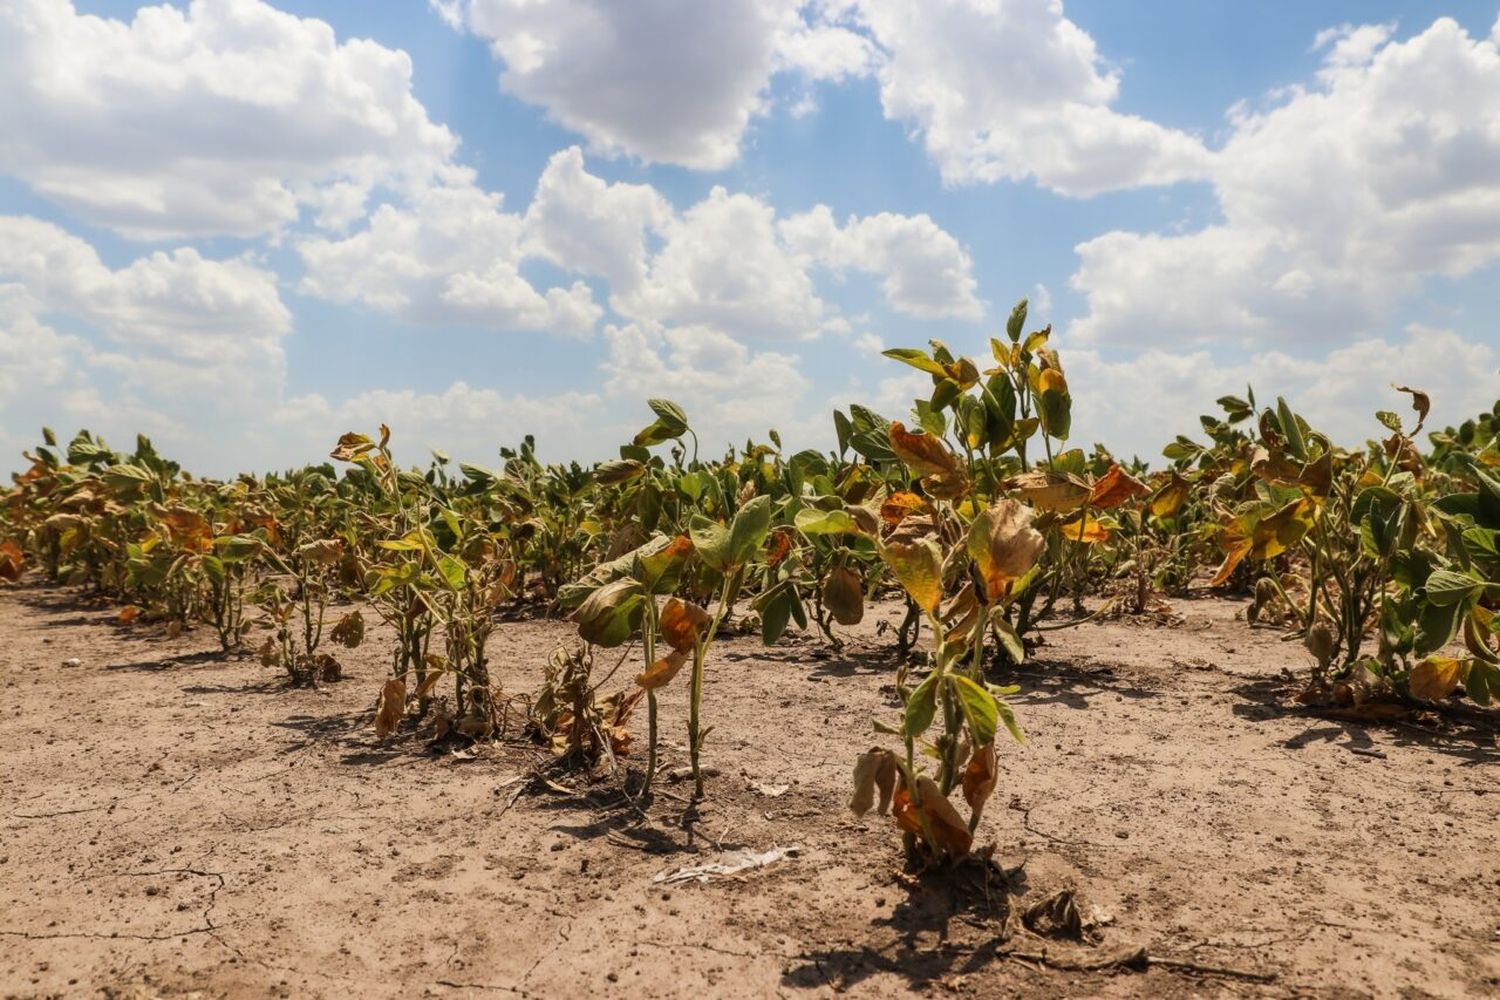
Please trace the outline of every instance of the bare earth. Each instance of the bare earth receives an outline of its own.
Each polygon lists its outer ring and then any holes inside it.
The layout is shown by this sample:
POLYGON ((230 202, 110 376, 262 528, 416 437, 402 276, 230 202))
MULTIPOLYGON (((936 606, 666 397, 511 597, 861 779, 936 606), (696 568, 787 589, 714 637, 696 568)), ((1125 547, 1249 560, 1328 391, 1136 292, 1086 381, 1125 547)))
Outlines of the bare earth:
MULTIPOLYGON (((894 658, 871 613, 842 653, 805 638, 765 651, 753 637, 716 645, 705 702, 709 763, 719 769, 696 821, 683 826, 687 786, 665 783, 647 825, 609 784, 569 793, 522 781, 541 755, 521 747, 480 748, 471 758, 430 752, 420 735, 378 744, 368 728, 389 645, 380 629, 343 660, 350 679, 319 691, 292 690, 250 658, 220 658, 205 629, 166 641, 153 627, 117 627, 112 610, 33 584, 0 591, 0 994, 7 996, 790 996, 927 994, 981 996, 1494 996, 1500 993, 1500 749, 1493 726, 1453 722, 1366 728, 1292 711, 1284 668, 1306 671, 1302 650, 1239 622, 1232 601, 1177 601, 1178 627, 1119 621, 1050 634, 1014 699, 1030 744, 1005 750, 1001 783, 979 832, 1010 879, 1017 909, 1071 888, 1086 917, 1104 922, 1096 945, 1021 933, 1003 942, 1004 892, 975 869, 946 878, 906 876, 889 817, 854 818, 844 808, 853 758, 872 743, 870 718, 895 716, 894 658), (652 878, 744 848, 800 850, 761 869, 705 882, 654 883, 652 878), (1151 957, 1252 975, 1171 966, 1088 969, 1143 947, 1151 957)), ((503 624, 491 644, 508 690, 531 691, 564 622, 503 624)), ((664 697, 669 766, 683 764, 684 683, 664 697)))

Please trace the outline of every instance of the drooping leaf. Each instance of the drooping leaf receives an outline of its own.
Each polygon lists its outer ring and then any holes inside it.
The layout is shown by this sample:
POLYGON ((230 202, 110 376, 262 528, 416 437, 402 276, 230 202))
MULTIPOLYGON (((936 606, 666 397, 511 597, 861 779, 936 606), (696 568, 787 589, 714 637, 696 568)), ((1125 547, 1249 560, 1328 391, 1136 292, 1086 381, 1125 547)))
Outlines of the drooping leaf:
POLYGON ((880 547, 880 553, 883 561, 918 606, 927 613, 935 613, 942 598, 942 555, 935 542, 926 538, 908 542, 888 542, 880 547))
POLYGON ((903 734, 912 738, 920 737, 930 726, 936 711, 936 699, 939 680, 939 675, 935 670, 915 688, 908 697, 903 716, 902 725, 903 734))
POLYGON ((626 578, 614 581, 595 590, 575 611, 573 617, 578 626, 579 634, 585 641, 607 648, 613 648, 623 644, 633 635, 645 610, 644 603, 647 599, 644 589, 638 581, 626 578))
POLYGON ((998 723, 999 714, 997 700, 987 689, 964 675, 952 675, 949 679, 969 726, 975 745, 993 744, 998 723))
POLYGON ((658 659, 635 678, 637 685, 644 689, 660 689, 670 683, 688 661, 690 655, 686 652, 675 650, 666 656, 658 659))
POLYGON ((1122 505, 1137 497, 1145 495, 1149 490, 1142 482, 1130 475, 1118 464, 1114 464, 1093 486, 1087 506, 1097 509, 1111 509, 1122 505))
POLYGON ((864 611, 863 588, 858 573, 847 567, 839 567, 831 571, 823 586, 822 601, 839 624, 847 626, 857 625, 862 619, 864 611))
POLYGON ((974 749, 964 771, 962 782, 963 795, 971 811, 971 828, 977 824, 985 806, 997 783, 997 761, 994 743, 990 742, 974 749))
POLYGON ((890 806, 896 782, 897 766, 894 754, 885 749, 874 748, 858 756, 854 770, 854 791, 848 806, 856 816, 863 816, 877 805, 876 795, 878 790, 878 814, 885 814, 890 806))
POLYGON ((384 682, 377 706, 374 728, 377 738, 384 739, 395 731, 404 716, 405 708, 406 684, 404 678, 393 678, 384 682))
POLYGON ((929 846, 955 859, 967 855, 972 844, 972 835, 952 803, 942 795, 936 782, 923 774, 916 778, 916 795, 903 781, 893 797, 892 810, 900 829, 926 838, 928 830, 935 842, 929 846))
POLYGON ((660 636, 673 650, 684 653, 692 651, 700 640, 712 618, 707 611, 695 604, 674 596, 666 604, 660 614, 660 636))
POLYGON ((1067 473, 1043 471, 1034 471, 1013 477, 1004 483, 1005 488, 1018 491, 1028 501, 1039 510, 1067 513, 1076 509, 1088 499, 1092 492, 1091 486, 1079 477, 1067 473))
POLYGON ((1033 526, 1033 513, 1029 507, 1013 499, 1004 499, 989 507, 976 516, 970 527, 967 544, 968 554, 974 561, 985 587, 986 603, 993 603, 1001 597, 1012 583, 1026 574, 1037 561, 1045 547, 1045 538, 1033 526))

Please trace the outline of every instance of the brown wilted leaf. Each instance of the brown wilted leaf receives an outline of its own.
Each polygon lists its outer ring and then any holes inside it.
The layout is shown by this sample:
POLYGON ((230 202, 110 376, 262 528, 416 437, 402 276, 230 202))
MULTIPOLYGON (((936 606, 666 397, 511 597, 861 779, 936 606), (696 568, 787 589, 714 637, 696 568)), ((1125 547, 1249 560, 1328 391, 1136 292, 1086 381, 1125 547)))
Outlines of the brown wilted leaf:
POLYGON ((200 553, 209 551, 212 547, 212 529, 207 519, 200 513, 184 507, 173 507, 165 512, 161 519, 174 545, 182 549, 200 553))
POLYGON ((1035 564, 1045 547, 1045 538, 1032 526, 1033 511, 1015 499, 1005 499, 991 506, 976 516, 970 528, 967 546, 969 554, 974 561, 985 587, 986 603, 993 603, 1001 598, 1012 583, 1024 576, 1035 564))
POLYGON ((926 500, 913 492, 899 491, 890 494, 880 506, 880 517, 890 526, 899 525, 907 516, 922 515, 929 515, 933 512, 926 500))
POLYGON ((0 581, 15 583, 21 579, 24 563, 24 552, 18 543, 11 539, 0 540, 0 581))
POLYGON ((660 616, 660 633, 662 638, 671 648, 680 653, 692 652, 712 617, 704 609, 693 603, 673 596, 666 604, 660 616))
POLYGON ((361 613, 357 609, 345 615, 335 624, 330 633, 330 640, 348 648, 355 648, 360 645, 364 637, 365 623, 361 613))
POLYGON ((857 759, 854 771, 854 791, 848 807, 858 816, 862 816, 876 805, 876 792, 879 791, 878 813, 885 814, 890 806, 896 780, 897 770, 895 757, 889 750, 875 748, 863 754, 857 759))
POLYGON ((319 653, 313 658, 313 668, 317 679, 323 682, 334 682, 340 680, 342 676, 342 666, 337 659, 328 654, 319 653))
POLYGON ((414 694, 419 699, 429 696, 444 675, 444 671, 440 669, 430 669, 419 684, 414 694))
POLYGON ((1118 464, 1113 464, 1107 473, 1094 484, 1087 505, 1096 509, 1110 509, 1120 506, 1134 498, 1145 494, 1149 491, 1144 484, 1129 474, 1118 464))
POLYGON ((769 537, 766 548, 766 562, 769 568, 776 568, 791 552, 794 532, 789 528, 783 526, 773 531, 769 537))
POLYGON ((368 436, 354 432, 347 432, 340 437, 334 450, 330 452, 330 457, 336 460, 350 462, 365 454, 374 448, 375 444, 368 436))
POLYGON ((863 587, 858 574, 848 567, 840 567, 833 570, 824 584, 822 592, 822 601, 839 624, 847 626, 857 625, 862 619, 864 611, 863 587))
POLYGON ((658 689, 665 686, 672 681, 688 659, 688 651, 673 651, 668 656, 658 659, 645 671, 637 675, 636 682, 642 689, 658 689))
POLYGON ((995 745, 991 742, 974 750, 965 769, 962 781, 963 794, 976 824, 982 813, 985 803, 991 795, 997 783, 997 763, 995 745))
POLYGON ((306 563, 322 565, 330 565, 337 564, 342 557, 344 542, 341 538, 334 538, 305 543, 294 551, 294 555, 306 563))
POLYGON ((1431 405, 1430 398, 1427 393, 1408 386, 1395 386, 1396 390, 1411 395, 1413 408, 1420 418, 1417 427, 1413 429, 1410 436, 1414 437, 1421 430, 1430 411, 1431 405))
POLYGON ((1071 512, 1083 504, 1091 495, 1092 487, 1082 479, 1072 474, 1043 471, 1032 471, 1011 478, 1002 485, 1007 489, 1016 490, 1037 509, 1046 511, 1071 512))
POLYGON ((374 727, 377 738, 384 739, 396 730, 405 713, 406 684, 404 678, 393 678, 384 682, 377 706, 374 727))
POLYGON ((972 836, 956 809, 948 799, 942 795, 937 784, 930 778, 924 775, 917 778, 917 798, 920 804, 914 806, 910 789, 902 782, 893 795, 893 813, 900 829, 924 837, 923 818, 936 843, 932 846, 954 858, 961 857, 969 852, 972 842, 972 836))
POLYGON ((915 433, 908 432, 902 422, 896 421, 890 424, 888 435, 892 449, 900 460, 919 476, 941 476, 952 473, 959 469, 959 461, 940 439, 923 431, 915 433))
POLYGON ((117 623, 121 625, 129 625, 141 614, 142 610, 138 605, 128 605, 120 610, 116 617, 117 623))

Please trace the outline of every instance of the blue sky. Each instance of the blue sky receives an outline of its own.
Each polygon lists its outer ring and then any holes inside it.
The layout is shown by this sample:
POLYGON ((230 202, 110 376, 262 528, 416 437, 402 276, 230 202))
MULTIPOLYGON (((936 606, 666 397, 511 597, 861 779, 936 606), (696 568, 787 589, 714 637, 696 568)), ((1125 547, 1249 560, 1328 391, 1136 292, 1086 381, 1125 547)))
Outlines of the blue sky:
POLYGON ((136 3, 16 0, 0 18, 0 189, 0 446, 10 468, 44 422, 66 434, 86 425, 123 444, 136 429, 209 474, 317 460, 341 431, 389 422, 408 460, 435 446, 480 462, 528 432, 551 458, 604 458, 646 418, 646 395, 678 397, 711 442, 780 431, 791 447, 830 445, 830 408, 856 400, 899 418, 923 384, 877 351, 936 338, 979 356, 1017 297, 1032 296, 1038 322, 1052 322, 1077 403, 1076 441, 1151 456, 1226 390, 1287 395, 1317 423, 1352 443, 1375 431, 1370 412, 1401 405, 1389 383, 1417 381, 1434 393, 1438 420, 1456 420, 1500 396, 1495 259, 1500 256, 1500 4, 1490 3, 1226 3, 1101 0, 716 0, 573 0, 366 4, 210 0, 143 11, 136 3))

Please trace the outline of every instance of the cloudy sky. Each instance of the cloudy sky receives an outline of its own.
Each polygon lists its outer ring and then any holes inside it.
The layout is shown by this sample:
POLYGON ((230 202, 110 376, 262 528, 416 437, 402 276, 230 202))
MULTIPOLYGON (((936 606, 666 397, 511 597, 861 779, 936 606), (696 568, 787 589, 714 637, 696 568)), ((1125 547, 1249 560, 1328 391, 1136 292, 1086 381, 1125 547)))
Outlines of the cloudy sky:
POLYGON ((1226 392, 1284 393, 1314 422, 1355 443, 1374 430, 1370 411, 1403 406, 1392 380, 1429 389, 1439 420, 1455 421, 1500 397, 1500 4, 1488 2, 1107 0, 973 0, 212 0, 152 6, 97 0, 0 0, 0 468, 15 467, 44 422, 67 434, 84 425, 124 446, 139 429, 191 467, 214 475, 318 460, 342 431, 388 422, 408 462, 435 446, 483 463, 530 431, 548 458, 602 459, 647 420, 646 396, 676 398, 711 444, 779 431, 790 447, 831 445, 830 409, 855 400, 900 417, 925 380, 878 354, 935 338, 981 358, 1016 298, 1029 295, 1036 324, 1052 322, 1075 397, 1075 441, 1150 456, 1226 392))

